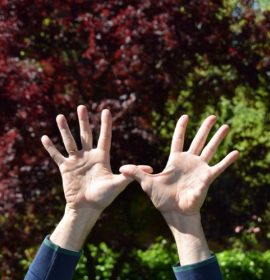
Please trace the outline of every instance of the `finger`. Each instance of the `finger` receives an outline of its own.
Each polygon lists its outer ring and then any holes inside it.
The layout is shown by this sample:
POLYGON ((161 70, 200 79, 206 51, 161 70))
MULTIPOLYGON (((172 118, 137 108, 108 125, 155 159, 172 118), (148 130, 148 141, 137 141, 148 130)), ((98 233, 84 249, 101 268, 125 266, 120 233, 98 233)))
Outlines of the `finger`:
POLYGON ((143 171, 150 174, 153 173, 153 168, 151 166, 145 165, 138 165, 137 167, 141 169, 143 171))
POLYGON ((135 179, 140 183, 144 180, 147 175, 145 172, 135 165, 125 165, 121 167, 120 167, 119 171, 123 174, 127 176, 129 176, 135 179))
POLYGON ((171 153, 178 152, 183 150, 185 134, 186 129, 188 121, 188 116, 186 115, 182 115, 184 116, 181 116, 176 125, 173 136, 172 140, 171 149, 171 153))
POLYGON ((227 125, 222 125, 212 138, 207 145, 203 150, 200 157, 205 161, 208 162, 211 160, 215 153, 218 147, 229 131, 229 126, 227 125))
POLYGON ((77 146, 75 141, 71 133, 65 117, 63 116, 65 115, 58 115, 56 119, 59 130, 61 134, 62 139, 65 147, 68 154, 71 155, 77 152, 77 146))
POLYGON ((80 134, 82 146, 84 150, 90 150, 92 147, 92 133, 91 128, 89 122, 88 112, 86 106, 82 105, 79 105, 77 109, 78 119, 79 117, 80 134))
POLYGON ((101 120, 101 127, 100 134, 97 146, 98 148, 106 151, 110 151, 111 144, 112 124, 112 120, 110 111, 107 109, 106 109, 102 111, 101 120))
POLYGON ((212 116, 207 117, 202 124, 192 142, 188 151, 189 152, 196 155, 199 155, 205 143, 209 133, 216 121, 216 117, 212 115, 212 116))
POLYGON ((225 171, 232 163, 236 161, 239 156, 239 152, 235 150, 235 151, 230 152, 225 158, 218 163, 212 167, 211 166, 212 173, 213 171, 214 178, 218 177, 221 173, 225 171))
POLYGON ((65 159, 63 155, 59 152, 50 139, 47 135, 43 135, 45 136, 42 136, 41 141, 44 147, 47 151, 51 157, 56 163, 59 166, 63 163, 65 159))

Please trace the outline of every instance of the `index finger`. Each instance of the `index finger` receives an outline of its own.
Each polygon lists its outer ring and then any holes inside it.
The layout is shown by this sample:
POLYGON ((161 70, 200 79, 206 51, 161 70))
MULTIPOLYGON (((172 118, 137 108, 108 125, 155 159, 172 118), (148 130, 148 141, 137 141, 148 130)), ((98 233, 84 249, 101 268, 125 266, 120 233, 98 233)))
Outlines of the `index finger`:
POLYGON ((171 153, 182 151, 183 149, 185 134, 186 129, 188 121, 188 116, 186 115, 182 115, 184 116, 181 116, 176 125, 173 136, 172 140, 171 149, 171 153))
POLYGON ((98 141, 97 148, 110 152, 111 143, 112 127, 112 120, 110 111, 108 109, 104 109, 102 112, 101 117, 101 124, 100 135, 98 141))

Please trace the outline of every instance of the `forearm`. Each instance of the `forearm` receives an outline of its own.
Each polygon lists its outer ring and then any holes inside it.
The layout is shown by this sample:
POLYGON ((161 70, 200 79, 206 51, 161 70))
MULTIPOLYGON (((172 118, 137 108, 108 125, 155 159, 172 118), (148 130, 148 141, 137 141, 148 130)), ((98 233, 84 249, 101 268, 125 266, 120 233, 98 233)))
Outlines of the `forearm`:
POLYGON ((99 211, 87 209, 83 209, 76 211, 66 208, 64 216, 53 232, 51 236, 46 238, 39 249, 25 277, 26 280, 59 279, 63 279, 68 280, 72 279, 75 269, 80 257, 81 253, 80 251, 87 236, 90 232, 97 220, 100 214, 99 211))
POLYGON ((178 213, 171 213, 169 214, 165 214, 164 217, 170 228, 174 237, 176 244, 181 265, 187 265, 197 263, 205 260, 209 258, 211 254, 205 237, 201 223, 201 219, 200 214, 192 216, 184 216, 178 213))
POLYGON ((70 209, 66 207, 64 215, 60 222, 55 229, 51 235, 50 240, 56 245, 62 248, 73 251, 80 251, 83 245, 85 240, 95 224, 100 215, 100 211, 92 209, 84 209, 84 208, 77 210, 70 209))

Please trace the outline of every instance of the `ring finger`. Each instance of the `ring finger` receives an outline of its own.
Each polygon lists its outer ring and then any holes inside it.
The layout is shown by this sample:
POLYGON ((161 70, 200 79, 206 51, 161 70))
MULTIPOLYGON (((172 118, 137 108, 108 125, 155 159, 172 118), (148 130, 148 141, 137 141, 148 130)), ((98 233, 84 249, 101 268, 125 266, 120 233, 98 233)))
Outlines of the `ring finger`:
POLYGON ((227 125, 222 125, 215 134, 204 149, 203 150, 200 157, 207 162, 208 162, 211 160, 215 153, 218 147, 229 131, 229 126, 227 125))
POLYGON ((68 154, 71 155, 77 152, 77 146, 75 141, 71 133, 65 117, 63 116, 65 115, 58 115, 56 119, 57 124, 65 147, 68 154))

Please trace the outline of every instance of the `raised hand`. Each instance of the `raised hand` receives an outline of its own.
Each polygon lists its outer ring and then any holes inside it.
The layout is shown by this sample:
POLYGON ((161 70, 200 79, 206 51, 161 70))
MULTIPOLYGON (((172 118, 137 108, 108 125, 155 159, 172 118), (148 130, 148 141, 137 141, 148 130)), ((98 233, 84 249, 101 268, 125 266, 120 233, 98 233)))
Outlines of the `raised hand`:
MULTIPOLYGON (((66 202, 65 212, 62 219, 50 237, 51 241, 63 248, 76 251, 81 249, 84 241, 96 222, 100 214, 133 179, 122 174, 117 175, 112 173, 110 163, 110 155, 112 123, 112 119, 109 110, 103 109, 101 119, 101 129, 96 149, 92 147, 92 134, 89 122, 87 108, 81 105, 77 109, 78 117, 79 121, 82 149, 78 150, 76 143, 71 133, 64 115, 58 115, 56 119, 68 157, 64 157, 56 148, 48 136, 43 136, 41 140, 45 148, 58 166, 62 177, 63 186, 66 202)), ((152 168, 147 166, 141 166, 142 170, 148 172, 152 172, 152 168)))
POLYGON ((157 209, 161 212, 171 230, 176 242, 181 265, 187 265, 203 261, 210 258, 210 252, 202 227, 201 222, 200 209, 205 199, 209 186, 214 179, 218 176, 230 165, 238 158, 238 152, 234 151, 230 153, 222 160, 214 166, 209 166, 209 162, 214 155, 217 148, 228 132, 229 128, 227 125, 222 125, 206 146, 204 147, 208 135, 216 120, 216 116, 210 116, 205 120, 201 126, 187 151, 183 152, 185 133, 188 121, 188 116, 184 115, 178 121, 173 136, 170 154, 166 167, 161 173, 152 175, 145 172, 138 166, 132 165, 128 165, 120 167, 120 172, 137 180, 148 195, 157 209))
MULTIPOLYGON (((116 175, 112 173, 110 163, 110 156, 112 121, 110 111, 106 109, 102 111, 100 136, 99 137, 97 147, 93 150, 92 143, 92 134, 89 122, 88 113, 86 107, 82 105, 77 108, 80 130, 82 149, 78 150, 76 143, 71 133, 65 117, 59 114, 56 119, 59 130, 61 134, 64 145, 68 154, 67 158, 62 155, 56 148, 48 136, 43 136, 42 141, 43 145, 60 169, 63 183, 63 187, 67 205, 66 206, 71 209, 89 208, 101 211, 109 205, 119 193, 123 191, 127 185, 132 179, 122 174, 116 175)), ((147 171, 151 171, 150 167, 141 167, 147 171)))
POLYGON ((111 126, 112 124, 110 112, 107 110, 103 110, 101 118, 101 130, 96 150, 92 148, 92 135, 89 122, 87 110, 85 106, 79 106, 77 110, 79 121, 82 146, 82 150, 78 150, 76 143, 71 133, 64 115, 58 115, 56 119, 59 130, 61 134, 64 145, 69 156, 66 158, 57 150, 48 136, 43 136, 42 141, 43 145, 60 169, 67 206, 72 209, 81 208, 90 208, 102 210, 109 205, 112 201, 126 186, 131 180, 123 175, 114 175, 111 171, 109 154, 111 141, 111 126))
POLYGON ((185 133, 188 121, 188 116, 184 115, 178 120, 173 136, 170 155, 165 169, 160 174, 148 174, 139 167, 134 165, 128 165, 121 167, 120 171, 125 175, 134 177, 141 185, 143 189, 148 195, 157 209, 159 209, 162 214, 166 215, 172 213, 180 213, 178 214, 189 216, 198 214, 206 196, 209 186, 215 178, 221 174, 224 170, 236 160, 238 156, 238 152, 234 151, 230 153, 221 161, 212 167, 208 165, 219 145, 228 132, 229 128, 228 125, 222 125, 206 146, 204 147, 208 135, 216 120, 216 116, 210 116, 205 120, 201 126, 187 151, 183 152, 185 133))

